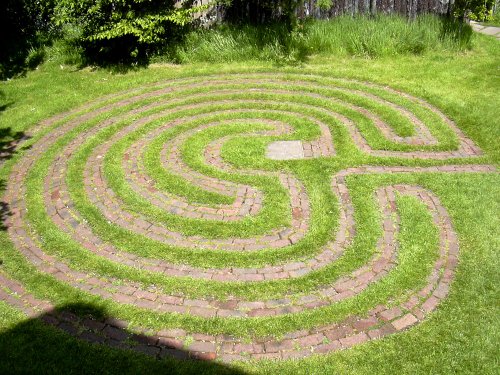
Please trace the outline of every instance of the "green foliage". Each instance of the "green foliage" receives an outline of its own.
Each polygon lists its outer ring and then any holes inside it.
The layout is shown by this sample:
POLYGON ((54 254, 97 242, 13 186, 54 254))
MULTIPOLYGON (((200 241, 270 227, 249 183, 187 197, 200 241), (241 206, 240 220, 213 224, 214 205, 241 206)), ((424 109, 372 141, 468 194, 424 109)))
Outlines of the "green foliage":
POLYGON ((481 20, 483 25, 494 26, 500 26, 500 4, 498 5, 495 11, 492 10, 491 12, 491 16, 484 20, 481 20))
POLYGON ((92 0, 58 0, 55 20, 58 25, 75 24, 81 29, 81 43, 90 55, 103 55, 108 58, 140 57, 175 37, 181 28, 190 22, 194 13, 199 11, 204 7, 194 6, 189 2, 185 2, 182 7, 176 9, 174 0, 165 1, 155 0, 104 0, 96 2, 92 0))
POLYGON ((492 16, 492 10, 496 0, 456 0, 454 6, 454 13, 455 17, 463 19, 467 18, 478 21, 483 20, 489 20, 492 16))
POLYGON ((274 24, 265 26, 245 25, 232 26, 228 25, 223 25, 207 30, 195 30, 186 35, 182 43, 172 46, 154 59, 178 63, 201 62, 223 62, 257 60, 294 63, 301 60, 307 51, 303 42, 303 33, 296 31, 290 32, 284 24, 274 24))
POLYGON ((317 0, 317 6, 321 9, 326 10, 331 8, 333 4, 333 0, 317 0))

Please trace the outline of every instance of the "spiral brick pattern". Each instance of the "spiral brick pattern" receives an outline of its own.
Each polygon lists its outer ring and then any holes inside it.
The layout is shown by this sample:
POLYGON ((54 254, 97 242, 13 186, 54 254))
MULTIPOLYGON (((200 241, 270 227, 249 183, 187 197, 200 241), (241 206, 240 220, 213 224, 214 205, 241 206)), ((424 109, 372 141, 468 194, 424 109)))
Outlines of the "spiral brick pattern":
POLYGON ((224 298, 174 293, 133 280, 78 266, 79 253, 105 262, 111 267, 162 277, 229 286, 245 283, 273 283, 302 278, 326 270, 345 255, 357 237, 356 213, 347 181, 353 176, 402 175, 421 173, 495 173, 494 166, 459 163, 480 156, 482 151, 462 133, 452 120, 426 101, 390 88, 370 83, 303 74, 243 73, 205 76, 167 81, 104 97, 85 106, 44 121, 36 131, 44 133, 13 167, 3 199, 11 211, 4 224, 16 249, 39 272, 84 293, 156 314, 180 314, 206 319, 274 319, 291 314, 311 313, 356 297, 398 269, 400 223, 398 196, 411 196, 421 201, 430 214, 439 236, 438 254, 423 287, 408 291, 405 297, 393 296, 400 302, 375 305, 362 316, 353 314, 342 320, 287 333, 284 337, 236 337, 232 335, 187 331, 183 326, 152 331, 147 327, 133 327, 150 333, 146 339, 134 333, 127 322, 119 319, 96 320, 57 309, 58 300, 36 298, 24 284, 0 270, 0 298, 33 317, 43 315, 44 321, 86 341, 139 351, 159 357, 172 356, 183 358, 233 360, 298 358, 342 349, 407 329, 425 319, 448 294, 459 255, 459 243, 448 212, 435 194, 422 186, 401 183, 379 186, 372 194, 382 221, 382 234, 372 255, 365 264, 304 293, 283 294, 282 298, 257 300, 229 294, 224 298), (207 268, 166 257, 146 256, 121 247, 120 242, 101 237, 100 229, 89 218, 89 206, 105 225, 174 251, 217 255, 277 253, 301 244, 313 229, 314 206, 306 184, 286 163, 328 163, 344 156, 347 151, 363 157, 422 160, 456 160, 447 165, 421 167, 360 165, 342 169, 323 177, 331 182, 331 192, 338 204, 338 225, 327 241, 306 256, 253 267, 220 266, 207 268), (272 181, 288 195, 287 224, 260 233, 222 234, 213 235, 196 229, 201 222, 229 230, 264 218, 274 198, 253 181, 272 181), (242 137, 265 142, 260 158, 267 167, 241 168, 224 157, 224 146, 242 137), (55 231, 80 249, 70 256, 64 256, 47 243, 46 235, 33 220, 34 191, 39 192, 45 215, 55 231), (150 167, 153 159, 167 177, 201 193, 219 197, 226 203, 211 204, 183 193, 181 188, 166 189, 150 167), (206 135, 198 163, 185 159, 185 149, 206 135), (109 178, 111 169, 122 176, 119 183, 109 178), (143 202, 144 211, 132 202, 143 202))

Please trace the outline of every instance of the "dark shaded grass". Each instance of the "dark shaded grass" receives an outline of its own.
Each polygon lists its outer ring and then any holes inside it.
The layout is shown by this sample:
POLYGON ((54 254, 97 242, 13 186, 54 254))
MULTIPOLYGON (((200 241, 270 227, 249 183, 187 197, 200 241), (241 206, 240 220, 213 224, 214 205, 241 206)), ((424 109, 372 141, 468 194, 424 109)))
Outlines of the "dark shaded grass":
MULTIPOLYGON (((219 363, 204 361, 177 361, 167 357, 160 361, 148 356, 129 350, 114 350, 104 345, 90 344, 69 336, 61 330, 47 326, 38 319, 21 320, 21 315, 0 301, 0 329, 4 324, 6 319, 13 319, 19 322, 7 330, 2 330, 0 334, 0 352, 2 356, 0 363, 0 373, 5 374, 139 374, 151 373, 172 374, 223 374, 242 375, 247 372, 219 363)), ((102 319, 106 318, 105 312, 93 305, 75 303, 57 307, 62 311, 83 311, 89 316, 102 319)), ((178 349, 179 358, 188 353, 178 349)), ((139 335, 146 340, 147 336, 139 335)))

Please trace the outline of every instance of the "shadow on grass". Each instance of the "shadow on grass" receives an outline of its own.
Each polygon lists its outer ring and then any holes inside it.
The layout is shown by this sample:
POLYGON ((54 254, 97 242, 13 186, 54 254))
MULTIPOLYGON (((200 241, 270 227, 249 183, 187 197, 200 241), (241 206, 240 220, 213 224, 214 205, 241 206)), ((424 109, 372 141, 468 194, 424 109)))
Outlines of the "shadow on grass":
MULTIPOLYGON (((119 349, 110 347, 110 345, 121 346, 117 341, 100 334, 110 327, 102 328, 97 323, 108 319, 102 311, 94 306, 79 304, 70 304, 62 307, 56 311, 50 311, 38 317, 27 320, 0 334, 0 373, 5 374, 29 373, 60 374, 137 374, 154 373, 177 374, 226 374, 243 375, 244 373, 227 365, 212 361, 192 359, 189 352, 181 349, 164 349, 169 354, 164 356, 160 353, 155 356, 142 354, 135 349, 119 349), (80 311, 79 320, 92 318, 95 323, 93 332, 83 328, 76 328, 72 325, 75 315, 67 311, 80 311), (54 316, 58 317, 59 323, 54 322, 54 316), (77 336, 82 339, 77 339, 71 336, 77 336)), ((147 336, 140 334, 131 334, 124 330, 118 328, 113 334, 114 338, 121 335, 129 337, 125 342, 132 348, 154 347, 156 341, 147 336)))
POLYGON ((24 132, 20 131, 14 131, 10 128, 0 128, 0 166, 7 160, 13 157, 17 151, 20 143, 29 139, 29 137, 24 132))
POLYGON ((129 36, 126 36, 108 41, 99 41, 99 43, 82 42, 79 35, 72 40, 66 40, 68 50, 79 51, 79 62, 76 64, 79 69, 89 68, 94 69, 103 69, 108 71, 113 74, 125 74, 131 71, 135 71, 146 68, 149 64, 149 57, 147 47, 143 46, 134 55, 133 51, 138 44, 137 40, 129 36))
POLYGON ((4 80, 10 78, 18 76, 23 76, 30 70, 34 69, 43 62, 45 55, 43 48, 44 43, 34 40, 26 40, 17 40, 17 44, 13 43, 8 46, 0 46, 0 48, 4 51, 0 56, 0 79, 4 80))
POLYGON ((77 65, 77 69, 81 70, 89 68, 92 70, 98 69, 102 69, 112 74, 118 75, 139 71, 143 69, 147 69, 150 63, 148 59, 132 60, 124 60, 117 62, 96 61, 96 60, 86 58, 85 56, 82 56, 82 63, 77 65))
POLYGON ((453 18, 447 17, 441 17, 441 31, 440 35, 441 39, 449 39, 453 40, 462 48, 467 48, 471 46, 471 42, 473 34, 473 31, 470 25, 453 18))
POLYGON ((15 0, 3 0, 0 4, 0 23, 4 31, 0 40, 0 79, 5 79, 17 76, 22 76, 29 70, 33 69, 43 62, 45 55, 44 46, 51 44, 52 33, 54 28, 51 24, 51 7, 43 1, 15 0))
MULTIPOLYGON (((12 214, 10 210, 9 206, 6 202, 0 201, 0 231, 6 231, 7 229, 7 225, 6 227, 5 223, 7 220, 12 214)), ((6 185, 4 181, 0 180, 0 192, 3 192, 5 189, 5 185, 6 185)), ((2 264, 0 258, 0 265, 2 264)))
MULTIPOLYGON (((0 169, 5 161, 11 159, 16 153, 21 142, 31 138, 21 131, 13 131, 11 127, 0 129, 0 169)), ((6 229, 5 222, 11 214, 8 204, 0 200, 0 230, 5 231, 6 229)), ((0 91, 0 113, 4 111, 14 103, 12 102, 5 102, 4 96, 0 91)), ((6 189, 6 183, 4 180, 0 180, 0 194, 6 189)))
MULTIPOLYGON (((171 374, 228 374, 243 375, 243 372, 221 363, 207 360, 213 358, 210 354, 188 351, 180 341, 166 339, 160 342, 160 338, 138 333, 133 333, 126 329, 122 322, 107 316, 103 310, 93 305, 75 303, 62 306, 20 323, 11 328, 0 333, 0 374, 81 374, 140 374, 153 372, 171 374)), ((30 138, 22 132, 14 131, 10 128, 0 129, 0 166, 18 152, 20 142, 30 138)), ((6 230, 6 221, 11 215, 8 203, 0 202, 0 230, 6 230)), ((4 191, 7 184, 5 180, 0 180, 0 192, 4 191)), ((14 307, 17 303, 24 304, 19 299, 14 298, 14 307)), ((0 283, 0 295, 5 286, 0 283)))

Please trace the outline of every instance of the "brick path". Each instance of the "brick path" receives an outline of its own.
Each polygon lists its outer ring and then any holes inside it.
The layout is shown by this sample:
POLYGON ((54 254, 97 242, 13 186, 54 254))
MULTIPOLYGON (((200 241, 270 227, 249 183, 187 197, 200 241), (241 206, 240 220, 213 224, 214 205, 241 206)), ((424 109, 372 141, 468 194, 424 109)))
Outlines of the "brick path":
POLYGON ((300 357, 342 349, 406 329, 423 320, 447 295, 458 258, 458 240, 449 216, 436 195, 420 186, 400 184, 379 187, 373 194, 382 218, 383 233, 372 258, 359 268, 310 292, 284 295, 279 299, 257 301, 231 297, 221 300, 212 297, 196 298, 166 293, 159 288, 146 288, 137 282, 76 270, 73 263, 44 251, 43 233, 37 233, 30 222, 26 202, 26 180, 34 165, 50 147, 74 130, 80 130, 69 142, 64 143, 40 184, 47 213, 58 228, 87 251, 123 266, 174 277, 184 277, 222 282, 260 282, 300 278, 329 266, 344 254, 357 234, 354 210, 346 179, 354 175, 429 173, 493 173, 496 168, 486 165, 449 165, 429 167, 381 166, 362 166, 345 169, 325 178, 331 179, 332 192, 339 203, 339 221, 335 236, 320 248, 311 251, 310 258, 251 268, 226 267, 204 268, 137 256, 101 239, 73 203, 68 184, 68 163, 85 142, 114 125, 123 124, 109 139, 95 147, 85 163, 82 183, 86 196, 108 222, 163 244, 200 251, 258 252, 265 249, 282 249, 300 242, 311 228, 311 206, 305 185, 294 175, 284 170, 268 171, 235 168, 221 157, 222 146, 235 136, 227 135, 212 141, 204 148, 203 160, 206 165, 225 174, 276 179, 289 193, 290 225, 251 237, 215 239, 201 236, 187 236, 139 212, 131 212, 110 185, 105 173, 106 157, 113 145, 167 115, 174 117, 136 137, 121 156, 125 182, 133 192, 157 208, 189 220, 231 222, 249 220, 262 214, 266 196, 254 186, 202 174, 182 159, 181 150, 186 141, 204 131, 224 127, 229 124, 266 124, 271 130, 246 132, 249 137, 294 137, 294 128, 283 121, 269 119, 268 115, 290 115, 318 126, 320 136, 315 140, 291 140, 270 142, 265 155, 271 159, 286 160, 336 157, 336 141, 324 120, 305 113, 284 111, 282 103, 293 102, 293 95, 340 104, 370 120, 386 139, 417 148, 409 152, 372 149, 353 120, 324 106, 301 103, 301 109, 310 109, 336 120, 346 128, 358 149, 371 156, 422 159, 470 158, 481 155, 481 151, 438 109, 419 99, 386 87, 365 83, 358 84, 403 97, 437 114, 455 135, 459 145, 458 150, 430 151, 421 148, 439 143, 423 122, 409 110, 367 91, 343 87, 340 79, 338 87, 310 80, 308 76, 295 76, 291 83, 278 75, 261 74, 239 74, 180 80, 152 85, 130 92, 129 96, 111 95, 87 106, 43 122, 38 131, 57 121, 62 123, 32 146, 13 168, 4 198, 11 212, 5 223, 9 234, 18 251, 41 272, 84 292, 117 302, 160 313, 187 314, 204 318, 231 318, 249 319, 278 316, 319 309, 353 297, 386 276, 398 263, 399 216, 396 199, 400 194, 413 196, 425 203, 439 232, 439 256, 424 288, 412 291, 397 305, 377 305, 362 316, 350 316, 343 321, 289 333, 283 339, 255 337, 250 341, 226 335, 209 335, 202 332, 187 332, 182 329, 164 329, 147 336, 138 336, 130 331, 127 323, 117 319, 97 321, 54 310, 55 301, 43 301, 36 298, 17 281, 0 271, 0 298, 25 312, 84 340, 136 350, 160 357, 167 355, 184 358, 233 360, 300 357), (144 167, 144 155, 150 143, 165 132, 183 128, 166 142, 159 155, 163 168, 203 190, 235 198, 231 204, 205 205, 160 189, 144 167), (326 89, 361 97, 398 112, 414 124, 414 136, 401 138, 375 112, 330 95, 326 89), (148 102, 84 128, 84 124, 113 110, 139 104, 142 99, 148 102), (260 98, 224 98, 242 92, 257 94, 260 98), (246 105, 259 113, 256 118, 244 119, 237 117, 248 112, 246 105), (216 114, 236 116, 234 120, 207 121, 216 114), (209 94, 202 90, 216 85, 209 94), (190 128, 189 123, 197 122, 203 124, 190 128), (200 113, 186 115, 187 110, 200 113), (215 103, 221 108, 209 109, 215 103))

